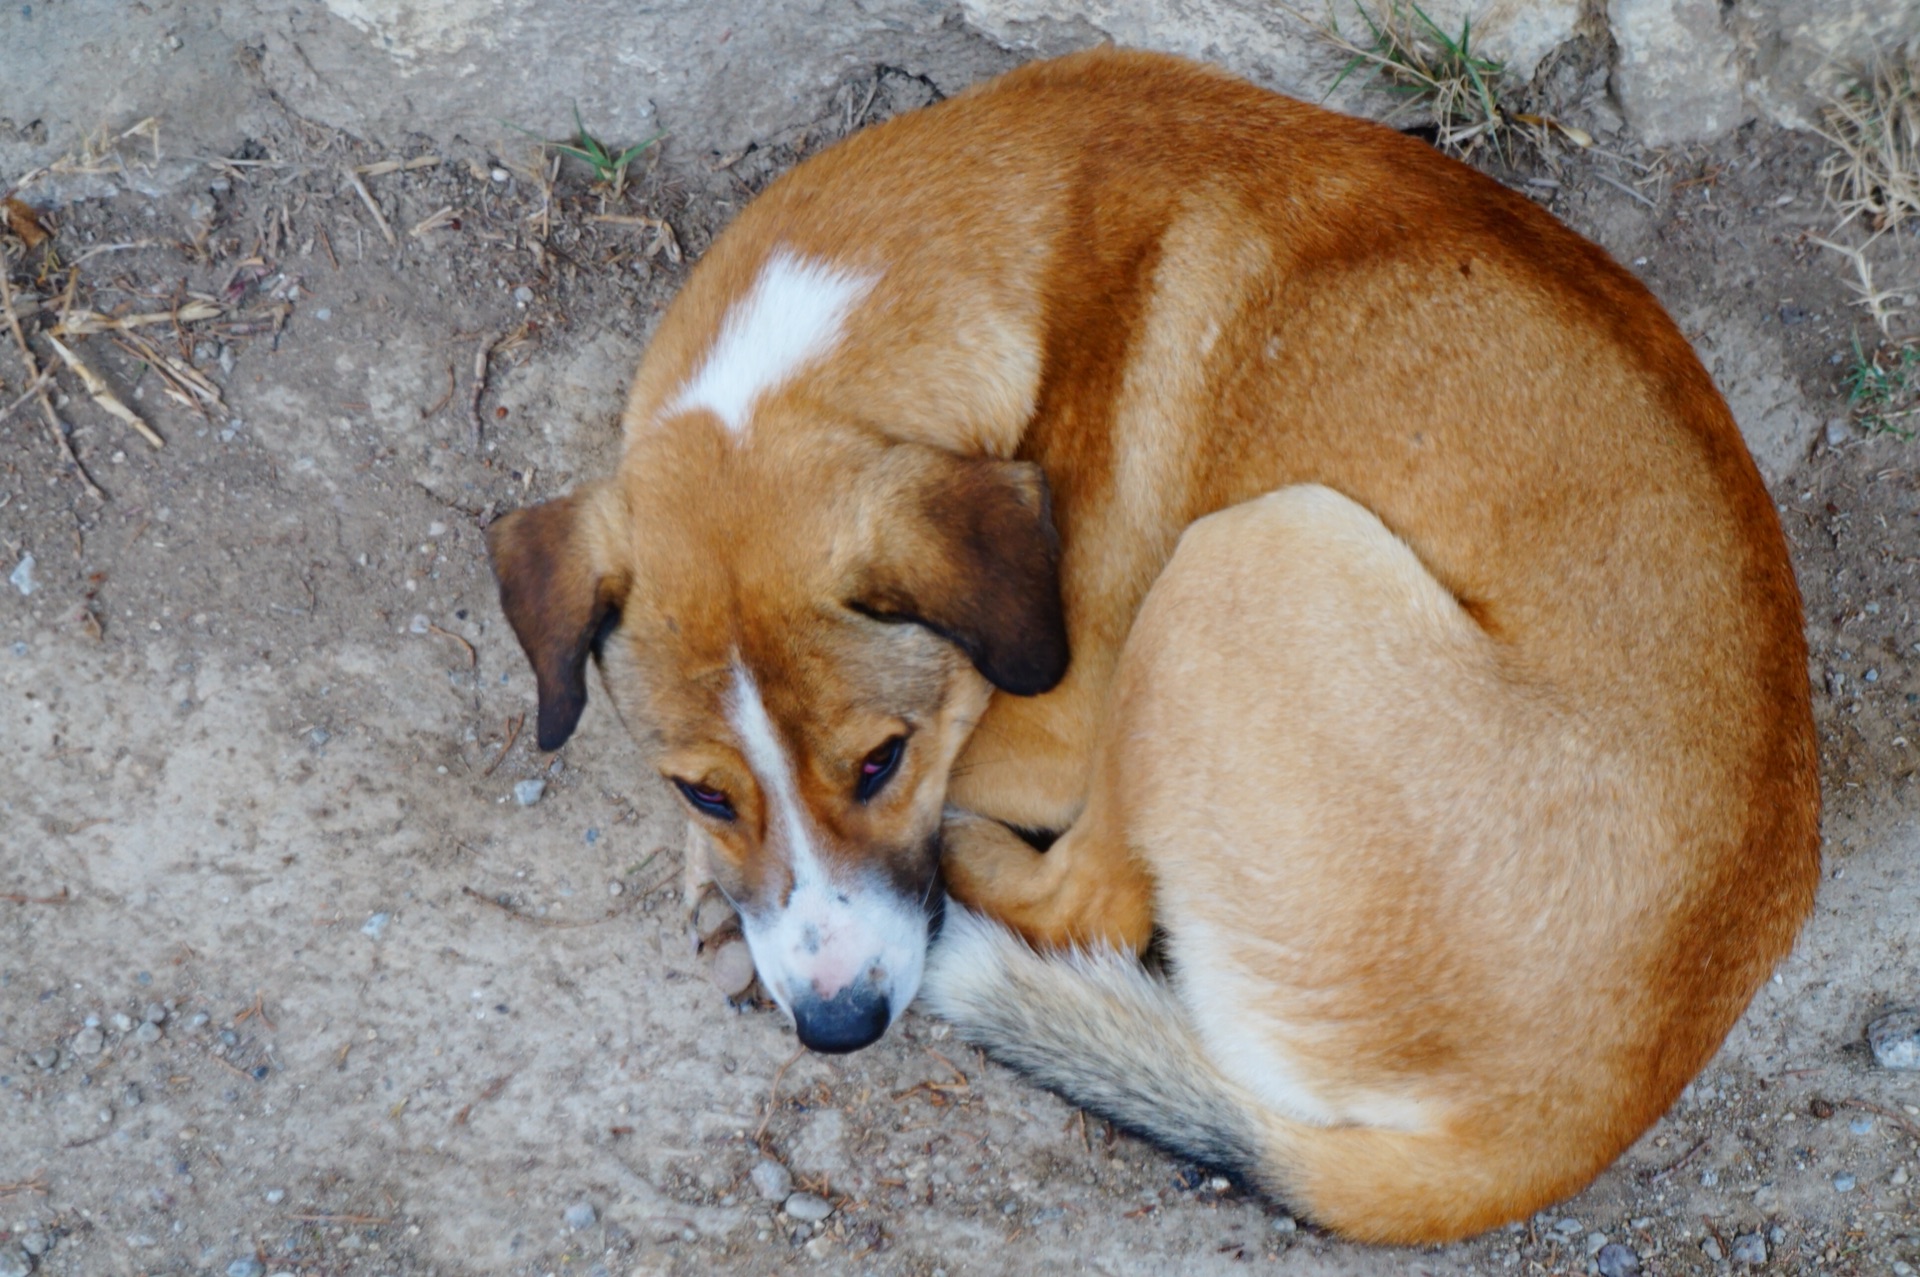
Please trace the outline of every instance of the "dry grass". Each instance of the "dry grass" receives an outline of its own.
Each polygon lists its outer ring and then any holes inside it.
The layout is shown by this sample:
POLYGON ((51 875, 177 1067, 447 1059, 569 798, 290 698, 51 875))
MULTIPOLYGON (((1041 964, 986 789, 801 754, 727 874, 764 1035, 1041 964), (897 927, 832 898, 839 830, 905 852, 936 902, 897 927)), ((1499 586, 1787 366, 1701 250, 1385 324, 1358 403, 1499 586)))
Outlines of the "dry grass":
MULTIPOLYGON (((1382 89, 1402 99, 1402 105, 1389 114, 1388 119, 1423 108, 1432 117, 1436 146, 1459 156, 1487 144, 1504 153, 1515 119, 1501 101, 1510 87, 1504 63, 1474 51, 1470 20, 1464 19, 1457 36, 1440 27, 1414 0, 1382 0, 1372 11, 1357 0, 1352 5, 1359 25, 1351 36, 1340 28, 1336 9, 1330 8, 1325 22, 1309 23, 1323 41, 1349 58, 1328 93, 1359 69, 1373 68, 1382 89)), ((1307 22, 1305 15, 1289 8, 1297 18, 1307 22)))
POLYGON ((1920 213, 1920 69, 1910 57, 1859 76, 1850 88, 1828 101, 1823 132, 1836 149, 1823 165, 1820 174, 1827 184, 1827 197, 1842 214, 1842 225, 1860 218, 1875 232, 1887 230, 1920 213))

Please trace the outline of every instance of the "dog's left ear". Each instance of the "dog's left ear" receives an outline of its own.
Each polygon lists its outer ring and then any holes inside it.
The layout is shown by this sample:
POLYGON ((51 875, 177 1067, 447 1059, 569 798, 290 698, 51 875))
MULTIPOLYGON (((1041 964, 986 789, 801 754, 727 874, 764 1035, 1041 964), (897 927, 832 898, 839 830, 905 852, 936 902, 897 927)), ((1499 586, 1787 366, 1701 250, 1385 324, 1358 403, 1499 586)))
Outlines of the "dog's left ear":
POLYGON ((986 458, 963 458, 915 445, 896 445, 891 463, 909 472, 908 497, 882 534, 883 543, 849 606, 875 618, 917 623, 959 646, 983 676, 1003 691, 1030 697, 1050 690, 1064 677, 1070 657, 1059 579, 1059 545, 1046 478, 1037 464, 986 458))
POLYGON ((486 537, 504 611, 534 670, 538 695, 537 741, 541 750, 557 750, 572 735, 586 704, 585 663, 604 625, 616 618, 627 589, 625 573, 614 570, 610 551, 618 531, 615 493, 606 485, 588 485, 567 496, 501 516, 487 528, 486 537))

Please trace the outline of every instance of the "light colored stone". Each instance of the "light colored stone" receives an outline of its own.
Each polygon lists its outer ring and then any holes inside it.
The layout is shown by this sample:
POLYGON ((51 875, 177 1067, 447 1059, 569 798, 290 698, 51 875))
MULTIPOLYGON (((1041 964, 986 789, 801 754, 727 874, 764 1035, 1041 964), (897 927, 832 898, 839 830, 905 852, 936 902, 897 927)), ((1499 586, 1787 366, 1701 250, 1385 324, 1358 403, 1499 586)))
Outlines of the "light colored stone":
POLYGON ((1775 484, 1806 455, 1822 426, 1796 382, 1785 372, 1786 362, 1778 334, 1739 318, 1735 312, 1714 304, 1700 304, 1676 316, 1727 403, 1764 479, 1775 484))
POLYGON ((1920 1070, 1920 1009, 1910 1008, 1891 1012, 1876 1019, 1868 1026, 1867 1037, 1876 1061, 1883 1068, 1905 1070, 1920 1070))
POLYGON ((809 1192, 798 1192, 790 1195, 783 1205, 784 1212, 790 1217, 800 1222, 815 1223, 822 1221, 833 1213, 833 1207, 826 1199, 809 1192))
POLYGON ((1728 25, 1739 47, 1748 96, 1756 108, 1777 123, 1807 130, 1820 123, 1821 104, 1849 75, 1920 41, 1920 0, 1742 0, 1728 11, 1728 25))
POLYGON ((1741 124, 1751 115, 1742 91, 1734 37, 1722 24, 1719 0, 1608 0, 1607 12, 1618 53, 1612 85, 1628 122, 1644 143, 1655 146, 1716 138, 1741 124))
POLYGON ((751 954, 745 942, 736 936, 709 948, 703 956, 708 977, 717 989, 730 998, 741 996, 750 988, 755 978, 755 968, 751 954))

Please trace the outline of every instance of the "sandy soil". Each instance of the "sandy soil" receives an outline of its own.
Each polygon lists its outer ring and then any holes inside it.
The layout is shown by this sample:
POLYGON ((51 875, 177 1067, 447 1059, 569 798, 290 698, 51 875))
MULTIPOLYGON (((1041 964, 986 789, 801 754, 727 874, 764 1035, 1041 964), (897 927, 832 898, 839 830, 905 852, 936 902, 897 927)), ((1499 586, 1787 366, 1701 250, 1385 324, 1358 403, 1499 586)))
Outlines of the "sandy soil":
MULTIPOLYGON (((189 413, 105 334, 80 349, 168 442, 150 449, 63 378, 61 412, 107 503, 84 494, 30 407, 0 422, 0 577, 31 555, 32 594, 0 586, 0 1274, 40 1273, 635 1274, 806 1270, 930 1274, 1008 1272, 1591 1273, 1605 1243, 1631 1247, 1645 1273, 1717 1272, 1763 1254, 1767 1271, 1882 1274, 1920 1263, 1920 1075, 1875 1069, 1861 1031, 1884 1008, 1920 1001, 1920 842, 1913 778, 1920 723, 1913 572, 1920 555, 1915 445, 1849 427, 1840 383, 1857 338, 1874 342, 1832 257, 1806 239, 1825 228, 1814 140, 1751 130, 1708 153, 1527 156, 1506 176, 1639 271, 1680 319, 1744 417, 1791 436, 1773 482, 1806 595, 1828 802, 1827 884, 1801 944, 1682 1103, 1588 1192, 1535 1220, 1455 1248, 1396 1253, 1345 1246, 1023 1084, 913 1014, 878 1047, 844 1060, 801 1056, 777 1013, 727 1004, 704 979, 680 914, 677 810, 599 702, 570 746, 551 759, 531 748, 532 681, 497 610, 481 547, 483 520, 611 466, 623 383, 686 266, 636 217, 665 217, 689 261, 767 178, 856 124, 864 83, 816 124, 740 157, 669 155, 616 202, 569 169, 548 192, 517 142, 493 153, 420 145, 446 163, 364 179, 398 243, 391 247, 340 168, 389 158, 294 118, 168 195, 118 194, 49 215, 57 235, 11 268, 28 321, 81 257, 79 293, 101 311, 163 311, 190 290, 223 299, 223 317, 144 333, 218 384, 230 412, 189 413), (748 1176, 767 1157, 835 1207, 817 1226, 779 1213, 748 1176), (476 401, 475 351, 498 340, 476 401)), ((866 119, 924 102, 923 82, 882 78, 866 119)), ((0 353, 1 407, 25 382, 11 344, 0 353)))

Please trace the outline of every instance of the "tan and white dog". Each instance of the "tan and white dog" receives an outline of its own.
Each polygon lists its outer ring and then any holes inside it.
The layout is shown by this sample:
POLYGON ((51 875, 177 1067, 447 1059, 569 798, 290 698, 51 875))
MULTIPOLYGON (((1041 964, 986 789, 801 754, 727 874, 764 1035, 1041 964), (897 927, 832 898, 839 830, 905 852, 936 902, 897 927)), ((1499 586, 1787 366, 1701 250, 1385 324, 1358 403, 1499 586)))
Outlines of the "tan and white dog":
POLYGON ((1027 68, 849 139, 774 183, 713 246, 658 329, 632 390, 618 475, 496 522, 489 535, 505 609, 538 674, 540 746, 558 748, 583 711, 589 655, 634 737, 690 805, 695 848, 740 913, 762 981, 816 1049, 851 1050, 877 1038, 926 983, 933 1010, 1043 1083, 1191 1155, 1232 1169, 1346 1235, 1402 1243, 1452 1238, 1519 1217, 1583 1186, 1676 1098, 1790 944, 1816 885, 1818 794, 1799 601, 1773 507, 1724 405, 1682 336, 1636 279, 1525 199, 1415 141, 1163 56, 1100 51, 1027 68), (1158 928, 1166 961, 1150 971, 1135 957, 1158 928), (944 889, 956 900, 925 964, 944 889))

